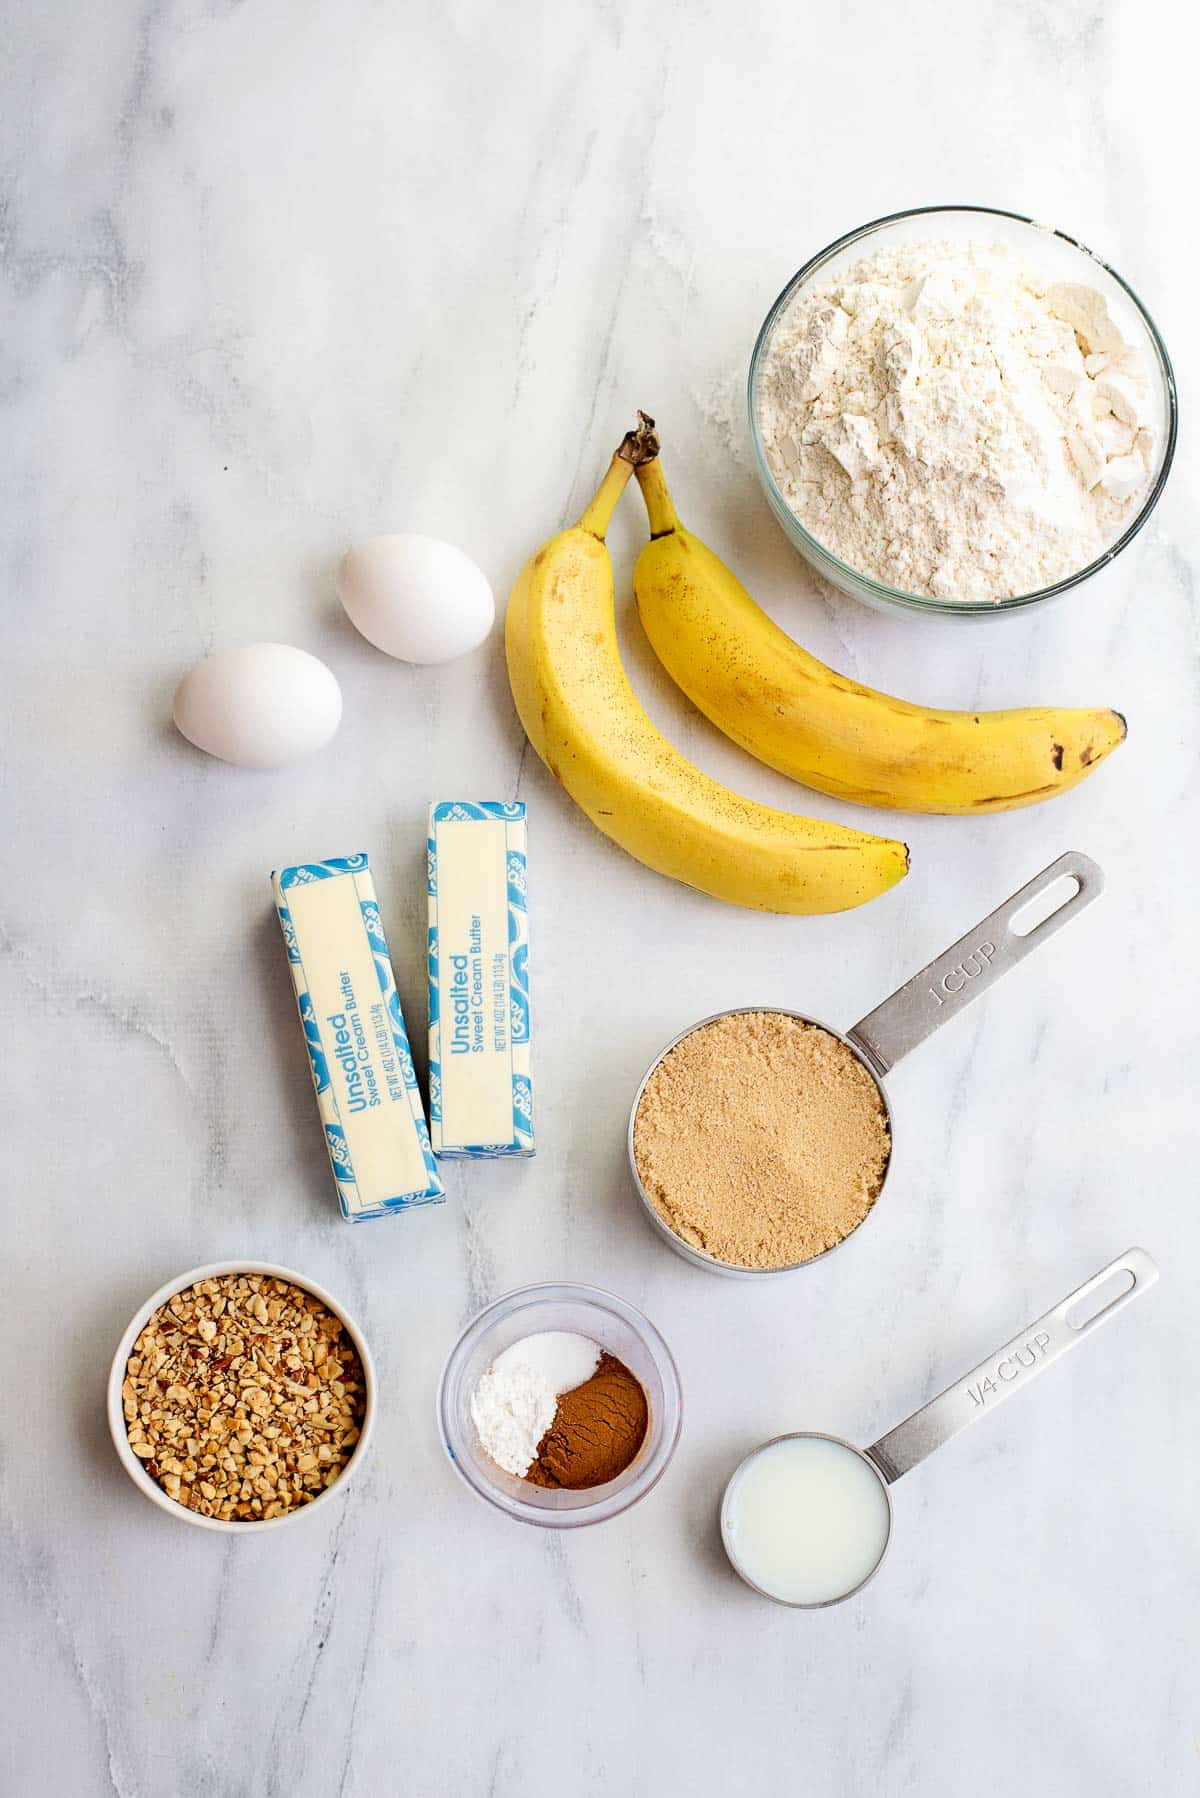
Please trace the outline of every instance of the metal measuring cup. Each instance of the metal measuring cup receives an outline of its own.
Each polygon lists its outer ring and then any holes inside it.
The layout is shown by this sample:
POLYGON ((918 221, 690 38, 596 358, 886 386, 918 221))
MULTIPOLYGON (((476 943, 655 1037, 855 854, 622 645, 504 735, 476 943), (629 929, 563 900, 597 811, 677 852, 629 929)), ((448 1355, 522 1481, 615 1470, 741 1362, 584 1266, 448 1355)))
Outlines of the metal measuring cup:
POLYGON ((894 1120, 882 1077, 901 1059, 972 1002, 1102 893, 1105 876, 1095 862, 1080 852, 1070 851, 1057 859, 845 1033, 806 1015, 777 1005, 736 1007, 704 1018, 673 1038, 648 1067, 637 1089, 631 1109, 627 1137, 628 1156, 636 1190, 652 1226, 675 1251, 696 1266, 736 1278, 764 1278, 809 1266, 843 1245, 876 1211, 890 1170, 892 1150, 876 1200, 857 1226, 837 1243, 807 1260, 776 1268, 750 1268, 712 1258, 677 1235, 655 1207, 642 1182, 634 1150, 634 1127, 646 1085, 666 1055, 689 1035, 722 1017, 758 1012, 789 1016, 818 1027, 845 1044, 870 1074, 877 1087, 893 1151, 895 1139, 894 1120), (1022 935, 1013 929, 1014 920, 1063 877, 1074 879, 1077 888, 1044 918, 1022 935))
POLYGON ((1135 1246, 1108 1264, 1040 1318, 865 1450, 825 1432, 789 1432, 760 1446, 743 1459, 727 1483, 722 1500, 720 1520, 722 1543, 733 1568, 751 1588, 778 1604, 805 1609, 827 1608, 859 1593, 879 1571, 890 1545, 894 1516, 890 1486, 954 1436, 995 1407, 1154 1284, 1160 1273, 1149 1253, 1135 1246), (817 1436, 838 1444, 867 1464, 881 1487, 887 1505, 887 1532, 874 1567, 852 1588, 831 1598, 808 1603, 781 1598, 756 1583, 739 1563, 731 1522, 738 1478, 750 1463, 781 1441, 817 1436), (1128 1275, 1130 1283, 1076 1323, 1071 1318, 1105 1283, 1122 1274, 1128 1275))

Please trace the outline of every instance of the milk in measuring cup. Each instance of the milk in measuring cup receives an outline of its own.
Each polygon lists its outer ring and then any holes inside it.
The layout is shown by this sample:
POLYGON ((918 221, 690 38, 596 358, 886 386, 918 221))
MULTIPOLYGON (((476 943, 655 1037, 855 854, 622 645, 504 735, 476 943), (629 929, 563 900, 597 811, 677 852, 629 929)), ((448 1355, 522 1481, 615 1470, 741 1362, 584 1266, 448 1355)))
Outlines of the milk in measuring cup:
POLYGON ((883 1481, 859 1453, 837 1440, 817 1435, 794 1435, 767 1444, 740 1468, 724 1501, 723 1527, 727 1545, 736 1566, 750 1583, 780 1601, 795 1605, 818 1605, 844 1598, 869 1577, 881 1560, 890 1534, 890 1507, 883 1481))

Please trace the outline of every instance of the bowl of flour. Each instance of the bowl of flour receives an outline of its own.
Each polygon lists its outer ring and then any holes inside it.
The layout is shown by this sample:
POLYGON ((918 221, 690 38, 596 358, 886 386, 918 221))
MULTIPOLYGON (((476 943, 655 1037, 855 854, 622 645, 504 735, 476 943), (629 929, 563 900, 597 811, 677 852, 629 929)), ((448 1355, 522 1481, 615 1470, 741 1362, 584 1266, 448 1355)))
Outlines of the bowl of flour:
POLYGON ((841 238, 802 268, 771 307, 754 348, 749 383, 750 422, 759 473, 775 517, 810 564, 837 588, 884 609, 974 617, 1024 610, 1080 585, 1113 560, 1144 525, 1165 485, 1174 452, 1177 414, 1174 377, 1162 338, 1135 293, 1115 272, 1072 238, 1015 214, 965 207, 919 209, 874 222, 841 238))

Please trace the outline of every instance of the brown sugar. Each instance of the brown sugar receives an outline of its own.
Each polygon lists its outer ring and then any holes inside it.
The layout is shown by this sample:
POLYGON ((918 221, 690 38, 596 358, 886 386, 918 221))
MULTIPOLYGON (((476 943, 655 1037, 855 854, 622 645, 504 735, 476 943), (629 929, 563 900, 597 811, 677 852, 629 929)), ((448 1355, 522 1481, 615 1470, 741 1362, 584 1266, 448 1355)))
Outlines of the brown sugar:
POLYGON ((576 1490, 601 1485, 617 1477, 634 1460, 645 1438, 649 1417, 646 1395, 639 1381, 619 1359, 603 1351, 594 1373, 579 1386, 560 1394, 555 1420, 539 1442, 536 1459, 523 1477, 535 1485, 576 1490))
POLYGON ((688 1244, 715 1259, 750 1268, 778 1268, 809 1260, 842 1240, 863 1220, 881 1189, 891 1150, 886 1111, 874 1078, 846 1044, 826 1030, 781 1012, 730 1013, 692 1031, 664 1056, 647 1081, 634 1122, 634 1159, 646 1194, 667 1225, 688 1244))

